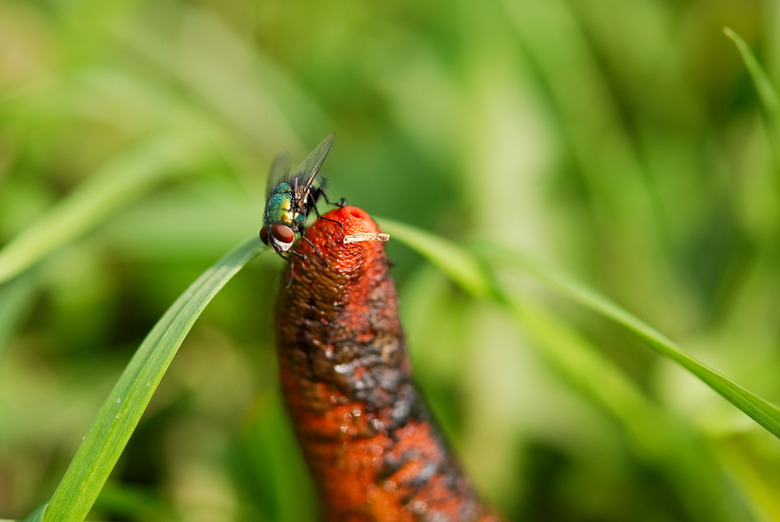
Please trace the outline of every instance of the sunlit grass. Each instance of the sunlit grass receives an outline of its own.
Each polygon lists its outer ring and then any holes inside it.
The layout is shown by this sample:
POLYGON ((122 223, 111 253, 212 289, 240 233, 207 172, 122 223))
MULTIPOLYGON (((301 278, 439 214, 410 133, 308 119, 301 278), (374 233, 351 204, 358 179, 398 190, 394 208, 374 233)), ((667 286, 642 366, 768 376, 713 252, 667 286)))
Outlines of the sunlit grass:
POLYGON ((258 253, 262 247, 259 238, 255 238, 228 254, 189 287, 163 316, 137 351, 101 408, 45 512, 44 520, 81 520, 85 519, 136 426, 185 337, 202 311, 227 281, 258 253))
POLYGON ((284 147, 297 159, 332 131, 337 137, 325 167, 331 194, 388 219, 389 248, 417 378, 478 488, 514 520, 761 521, 780 518, 777 404, 780 400, 777 313, 779 307, 776 89, 762 63, 775 54, 770 5, 546 2, 521 1, 335 5, 234 0, 218 3, 128 0, 122 2, 0 3, 0 517, 25 518, 49 500, 77 518, 110 519, 231 519, 296 521, 313 519, 312 491, 279 402, 270 332, 275 289, 283 262, 266 254, 247 267, 203 312, 155 391, 137 402, 130 423, 117 427, 99 412, 114 385, 132 387, 133 354, 178 295, 234 244, 258 231, 269 159, 284 147), (77 450, 96 414, 122 443, 77 450), (104 463, 89 487, 71 470, 88 468, 91 457, 104 463))

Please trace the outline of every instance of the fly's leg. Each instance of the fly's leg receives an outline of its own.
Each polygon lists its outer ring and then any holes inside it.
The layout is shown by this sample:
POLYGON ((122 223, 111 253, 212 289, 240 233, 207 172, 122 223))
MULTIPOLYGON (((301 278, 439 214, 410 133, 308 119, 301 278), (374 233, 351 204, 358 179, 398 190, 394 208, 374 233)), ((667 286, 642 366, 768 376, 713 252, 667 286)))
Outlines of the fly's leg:
MULTIPOLYGON (((297 231, 300 235, 301 239, 305 240, 312 248, 325 265, 328 266, 327 262, 324 258, 322 254, 319 250, 306 236, 306 230, 304 227, 300 227, 297 231)), ((291 253, 303 259, 307 257, 296 250, 290 250, 291 253)), ((333 221, 326 218, 322 218, 329 221, 333 221)), ((343 227, 344 226, 337 222, 336 223, 343 227)), ((316 210, 316 206, 312 207, 317 211, 316 210)), ((320 217, 318 213, 316 214, 320 217)))
POLYGON ((346 199, 342 197, 338 202, 334 203, 331 202, 327 196, 324 190, 320 189, 319 188, 319 192, 325 200, 327 204, 341 208, 344 208, 347 204, 347 203, 346 199))
MULTIPOLYGON (((319 250, 305 235, 301 235, 301 238, 305 240, 313 249, 317 255, 322 261, 326 266, 328 266, 327 262, 324 258, 319 250)), ((305 256, 297 251, 292 252, 300 257, 305 258, 305 256)), ((325 218, 322 218, 332 222, 333 220, 329 220, 325 218)), ((335 221, 334 221, 340 225, 341 227, 341 224, 335 221)))
POLYGON ((334 223, 335 223, 344 229, 343 224, 335 220, 328 218, 322 217, 322 216, 319 212, 316 207, 313 207, 316 215, 317 215, 318 219, 320 219, 334 223))
MULTIPOLYGON (((286 288, 290 287, 295 277, 295 272, 292 268, 292 259, 289 253, 288 256, 283 258, 287 261, 290 268, 290 277, 287 283, 286 288)), ((311 245, 317 255, 323 262, 327 267, 327 263, 321 253, 315 245, 302 234, 301 238, 311 245)), ((306 256, 296 250, 290 250, 290 253, 302 259, 306 259, 306 256)))
MULTIPOLYGON (((283 258, 288 264, 289 269, 290 273, 290 276, 286 285, 286 288, 290 288, 291 285, 295 277, 295 272, 292 267, 292 261, 290 256, 289 254, 285 257, 284 255, 283 258)), ((302 255, 295 251, 292 251, 293 254, 302 255)))
MULTIPOLYGON (((343 225, 339 222, 335 220, 327 218, 322 217, 316 205, 316 198, 311 192, 308 197, 311 198, 311 208, 315 213, 319 219, 321 219, 338 224, 339 226, 343 228, 343 225)), ((328 204, 332 204, 325 195, 324 191, 320 189, 317 191, 318 195, 322 195, 328 204)), ((346 201, 343 197, 340 202, 336 206, 343 208, 343 205, 346 205, 346 201)))
POLYGON ((327 204, 335 206, 340 208, 344 208, 347 204, 347 203, 346 199, 342 197, 338 202, 334 203, 331 202, 324 191, 320 191, 320 192, 322 196, 325 200, 327 204))

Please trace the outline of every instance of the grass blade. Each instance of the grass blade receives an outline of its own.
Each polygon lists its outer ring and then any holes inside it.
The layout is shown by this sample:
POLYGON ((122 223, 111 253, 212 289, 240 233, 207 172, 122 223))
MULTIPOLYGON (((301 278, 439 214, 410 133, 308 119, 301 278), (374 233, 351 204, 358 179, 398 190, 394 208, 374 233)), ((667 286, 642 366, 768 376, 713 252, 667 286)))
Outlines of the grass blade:
POLYGON ((733 41, 743 60, 750 74, 761 102, 769 117, 772 124, 776 126, 779 119, 778 114, 780 107, 777 92, 770 79, 746 42, 731 28, 725 27, 723 30, 727 37, 733 41))
MULTIPOLYGON (((644 322, 605 297, 590 289, 548 268, 523 260, 517 265, 533 274, 563 295, 625 327, 643 340, 656 352, 674 361, 694 375, 774 435, 780 439, 780 408, 751 392, 695 358, 686 354, 678 345, 644 322)), ((518 260, 522 257, 517 253, 505 252, 500 254, 493 250, 500 259, 518 260)))
POLYGON ((772 149, 776 166, 780 169, 780 102, 777 91, 766 72, 746 42, 731 28, 725 26, 724 32, 728 38, 732 40, 737 48, 749 72, 764 111, 770 138, 774 145, 772 149))
POLYGON ((541 348, 538 352, 554 370, 581 395, 615 419, 630 438, 637 457, 650 466, 660 466, 666 477, 682 491, 696 490, 682 499, 691 520, 729 522, 739 518, 740 513, 733 510, 716 483, 708 480, 722 471, 690 426, 659 408, 626 373, 564 319, 546 310, 544 306, 520 292, 502 289, 508 312, 514 316, 519 332, 533 340, 533 344, 541 348))
MULTIPOLYGON (((537 263, 528 262, 520 253, 496 247, 485 247, 492 263, 510 263, 514 266, 533 275, 563 295, 625 327, 643 340, 658 353, 674 361, 694 375, 774 435, 780 439, 780 411, 778 407, 730 380, 723 375, 682 351, 680 347, 656 330, 603 296, 537 263)), ((494 285, 478 260, 466 250, 448 241, 407 225, 403 225, 387 220, 381 220, 383 229, 424 256, 465 289, 480 298, 492 293, 498 301, 505 301, 501 289, 494 285)))
POLYGON ((187 166, 191 166, 202 160, 202 152, 209 149, 198 144, 202 141, 177 134, 164 137, 155 136, 108 164, 6 245, 0 252, 0 284, 12 278, 58 247, 72 240, 100 222, 108 214, 142 194, 155 183, 174 175, 180 175, 187 166))
POLYGON ((11 338, 18 323, 22 318, 27 313, 35 295, 36 285, 30 278, 19 278, 19 279, 7 285, 0 286, 0 365, 2 365, 9 339, 11 338))
POLYGON ((475 258, 462 249, 450 242, 417 228, 385 218, 375 218, 383 231, 389 233, 392 237, 396 235, 404 243, 427 258, 441 269, 445 274, 471 294, 477 297, 484 297, 489 294, 491 285, 484 271, 475 258))
POLYGON ((197 318, 210 301, 235 273, 259 253, 263 246, 258 238, 253 238, 226 255, 200 276, 176 301, 166 312, 142 343, 97 414, 84 439, 46 509, 44 520, 79 521, 85 519, 179 347, 197 318))

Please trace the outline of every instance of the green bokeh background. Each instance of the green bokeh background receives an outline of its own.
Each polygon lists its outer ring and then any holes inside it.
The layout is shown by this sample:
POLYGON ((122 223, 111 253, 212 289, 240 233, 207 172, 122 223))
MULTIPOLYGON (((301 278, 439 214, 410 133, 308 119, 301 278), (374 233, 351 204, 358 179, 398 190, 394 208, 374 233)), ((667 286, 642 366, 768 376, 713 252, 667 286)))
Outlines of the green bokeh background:
MULTIPOLYGON (((214 259, 258 231, 265 197, 265 176, 273 154, 288 148, 296 162, 332 131, 338 136, 324 169, 333 197, 464 244, 502 244, 554 265, 602 292, 735 381, 776 403, 780 401, 780 186, 776 153, 745 65, 721 27, 730 26, 751 45, 771 76, 777 69, 779 48, 776 3, 747 0, 642 1, 522 0, 395 2, 241 1, 0 1, 0 245, 6 244, 65 198, 131 163, 130 178, 149 178, 85 219, 84 231, 0 289, 0 517, 25 517, 51 496, 97 409, 140 342, 169 305, 214 259)), ((556 370, 540 347, 495 302, 470 298, 416 254, 392 240, 388 245, 399 289, 402 313, 418 380, 477 488, 512 520, 599 521, 780 521, 780 442, 693 377, 651 352, 624 330, 543 291, 521 274, 507 270, 500 281, 546 308, 621 371, 663 421, 618 418, 582 392, 579 379, 556 370), (625 427, 645 421, 642 446, 625 427)), ((283 261, 266 253, 241 272, 212 302, 185 342, 94 509, 93 520, 316 520, 314 495, 279 399, 271 334, 272 307, 283 261)))

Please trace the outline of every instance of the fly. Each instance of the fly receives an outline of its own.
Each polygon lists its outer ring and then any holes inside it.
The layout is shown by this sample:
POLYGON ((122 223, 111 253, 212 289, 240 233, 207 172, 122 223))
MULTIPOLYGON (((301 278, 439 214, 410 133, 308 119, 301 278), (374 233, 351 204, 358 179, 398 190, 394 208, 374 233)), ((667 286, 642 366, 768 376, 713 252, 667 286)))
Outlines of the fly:
MULTIPOLYGON (((324 191, 325 181, 318 174, 332 146, 336 135, 330 133, 294 171, 290 170, 290 155, 285 152, 278 154, 273 161, 269 173, 267 187, 267 199, 263 216, 263 226, 259 233, 261 240, 283 258, 288 259, 288 252, 296 252, 290 250, 297 236, 301 237, 311 245, 319 257, 324 261, 320 252, 305 236, 305 221, 312 210, 320 218, 316 203, 320 196, 329 204, 331 204, 324 191)), ((343 197, 337 205, 344 207, 346 203, 343 197)))

